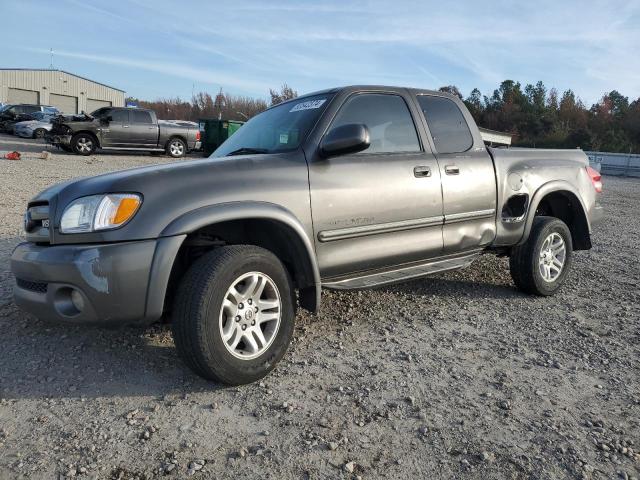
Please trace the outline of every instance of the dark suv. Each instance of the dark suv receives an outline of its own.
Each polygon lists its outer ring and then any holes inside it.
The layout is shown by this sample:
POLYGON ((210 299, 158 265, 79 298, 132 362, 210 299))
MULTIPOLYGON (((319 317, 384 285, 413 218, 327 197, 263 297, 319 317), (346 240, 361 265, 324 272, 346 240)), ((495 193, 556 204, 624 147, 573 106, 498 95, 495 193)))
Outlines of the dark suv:
POLYGON ((55 107, 45 105, 25 104, 7 104, 0 108, 0 131, 3 132, 12 133, 14 123, 35 119, 30 114, 37 112, 44 112, 56 114, 60 113, 58 109, 55 107))

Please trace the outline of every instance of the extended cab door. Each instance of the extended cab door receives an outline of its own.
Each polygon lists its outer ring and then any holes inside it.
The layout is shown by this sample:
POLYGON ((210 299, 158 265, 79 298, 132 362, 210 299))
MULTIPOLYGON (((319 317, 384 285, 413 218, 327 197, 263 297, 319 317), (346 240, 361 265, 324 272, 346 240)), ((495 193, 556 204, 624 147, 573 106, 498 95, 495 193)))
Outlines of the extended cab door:
POLYGON ((474 137, 468 125, 475 125, 467 110, 449 97, 433 95, 419 94, 417 100, 426 120, 441 174, 444 215, 443 237, 445 253, 455 253, 484 247, 493 241, 496 233, 496 180, 493 162, 478 134, 474 137))
POLYGON ((415 120, 419 114, 402 91, 355 92, 345 99, 324 133, 338 126, 357 123, 367 125, 370 135, 370 146, 365 151, 325 159, 316 154, 309 163, 310 194, 318 263, 322 278, 339 277, 359 272, 419 261, 439 255, 442 249, 442 201, 439 170, 435 158, 428 147, 421 144, 415 120))
POLYGON ((130 111, 127 109, 112 109, 107 111, 100 117, 107 121, 100 121, 101 146, 106 148, 113 147, 111 148, 123 147, 129 145, 130 139, 130 121, 129 117, 130 111))
POLYGON ((146 147, 155 148, 158 146, 158 126, 153 115, 149 111, 132 109, 130 113, 131 120, 130 123, 130 132, 132 147, 138 147, 142 148, 146 147))

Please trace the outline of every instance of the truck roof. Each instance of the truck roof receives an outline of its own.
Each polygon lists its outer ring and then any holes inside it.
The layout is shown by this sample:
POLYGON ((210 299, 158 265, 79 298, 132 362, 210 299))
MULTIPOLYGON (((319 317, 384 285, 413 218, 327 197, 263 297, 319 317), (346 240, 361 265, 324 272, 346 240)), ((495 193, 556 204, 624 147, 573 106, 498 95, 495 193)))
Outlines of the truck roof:
POLYGON ((350 86, 337 87, 315 91, 297 97, 278 104, 287 103, 300 100, 308 97, 325 94, 346 91, 373 91, 380 90, 404 92, 408 91, 414 94, 429 94, 447 97, 454 99, 458 99, 460 98, 449 93, 436 90, 423 89, 417 88, 396 86, 374 85, 348 85, 350 86))

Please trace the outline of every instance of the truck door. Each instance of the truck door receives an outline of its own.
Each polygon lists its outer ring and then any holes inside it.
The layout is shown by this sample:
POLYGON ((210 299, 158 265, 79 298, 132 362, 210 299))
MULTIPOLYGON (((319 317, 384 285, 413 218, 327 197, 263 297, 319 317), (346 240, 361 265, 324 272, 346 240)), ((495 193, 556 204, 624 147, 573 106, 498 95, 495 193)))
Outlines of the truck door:
POLYGON ((101 146, 106 148, 113 147, 121 147, 129 145, 130 137, 129 110, 125 109, 113 109, 106 111, 102 118, 110 117, 108 123, 101 122, 100 128, 101 130, 101 146))
POLYGON ((419 113, 400 92, 381 91, 373 93, 354 93, 345 100, 328 127, 327 132, 338 126, 356 123, 367 125, 370 135, 370 147, 362 152, 327 158, 316 157, 309 164, 310 195, 317 257, 322 278, 327 278, 422 260, 439 255, 442 249, 442 201, 439 172, 436 160, 428 146, 421 145, 414 120, 419 113))
POLYGON ((470 115, 467 120, 460 107, 451 98, 434 95, 418 95, 417 99, 426 121, 433 142, 442 180, 442 189, 444 213, 443 239, 445 253, 459 252, 484 247, 493 241, 496 233, 496 182, 493 162, 482 141, 474 138, 467 123, 473 121, 470 115))
POLYGON ((130 131, 132 147, 138 147, 142 148, 147 147, 154 148, 158 146, 158 125, 153 122, 152 116, 149 111, 132 109, 130 113, 131 118, 130 127, 130 131))

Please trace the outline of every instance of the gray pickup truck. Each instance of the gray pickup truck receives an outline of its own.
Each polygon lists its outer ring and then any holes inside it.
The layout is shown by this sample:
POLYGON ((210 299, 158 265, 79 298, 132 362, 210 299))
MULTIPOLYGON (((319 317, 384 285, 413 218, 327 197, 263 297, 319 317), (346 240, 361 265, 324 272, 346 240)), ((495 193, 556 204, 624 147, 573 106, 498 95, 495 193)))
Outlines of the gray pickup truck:
POLYGON ((103 107, 91 113, 70 117, 58 116, 52 122, 52 127, 45 137, 48 142, 58 146, 64 150, 82 155, 90 155, 100 148, 107 150, 124 150, 158 152, 164 152, 174 158, 180 158, 190 151, 200 149, 200 132, 197 126, 188 126, 165 122, 159 122, 153 110, 133 108, 103 107))
POLYGON ((176 347, 184 361, 201 376, 230 384, 249 383, 267 374, 284 355, 293 333, 296 304, 314 313, 320 307, 321 289, 362 289, 467 266, 483 252, 509 256, 514 284, 530 294, 551 295, 563 284, 573 261, 573 251, 591 248, 591 228, 602 214, 598 201, 602 181, 581 150, 487 149, 469 112, 458 98, 440 92, 377 86, 352 86, 313 93, 273 107, 251 119, 207 159, 138 168, 54 185, 29 201, 25 218, 26 242, 16 246, 11 259, 17 305, 39 317, 72 323, 147 324, 163 317, 171 318, 176 347))

